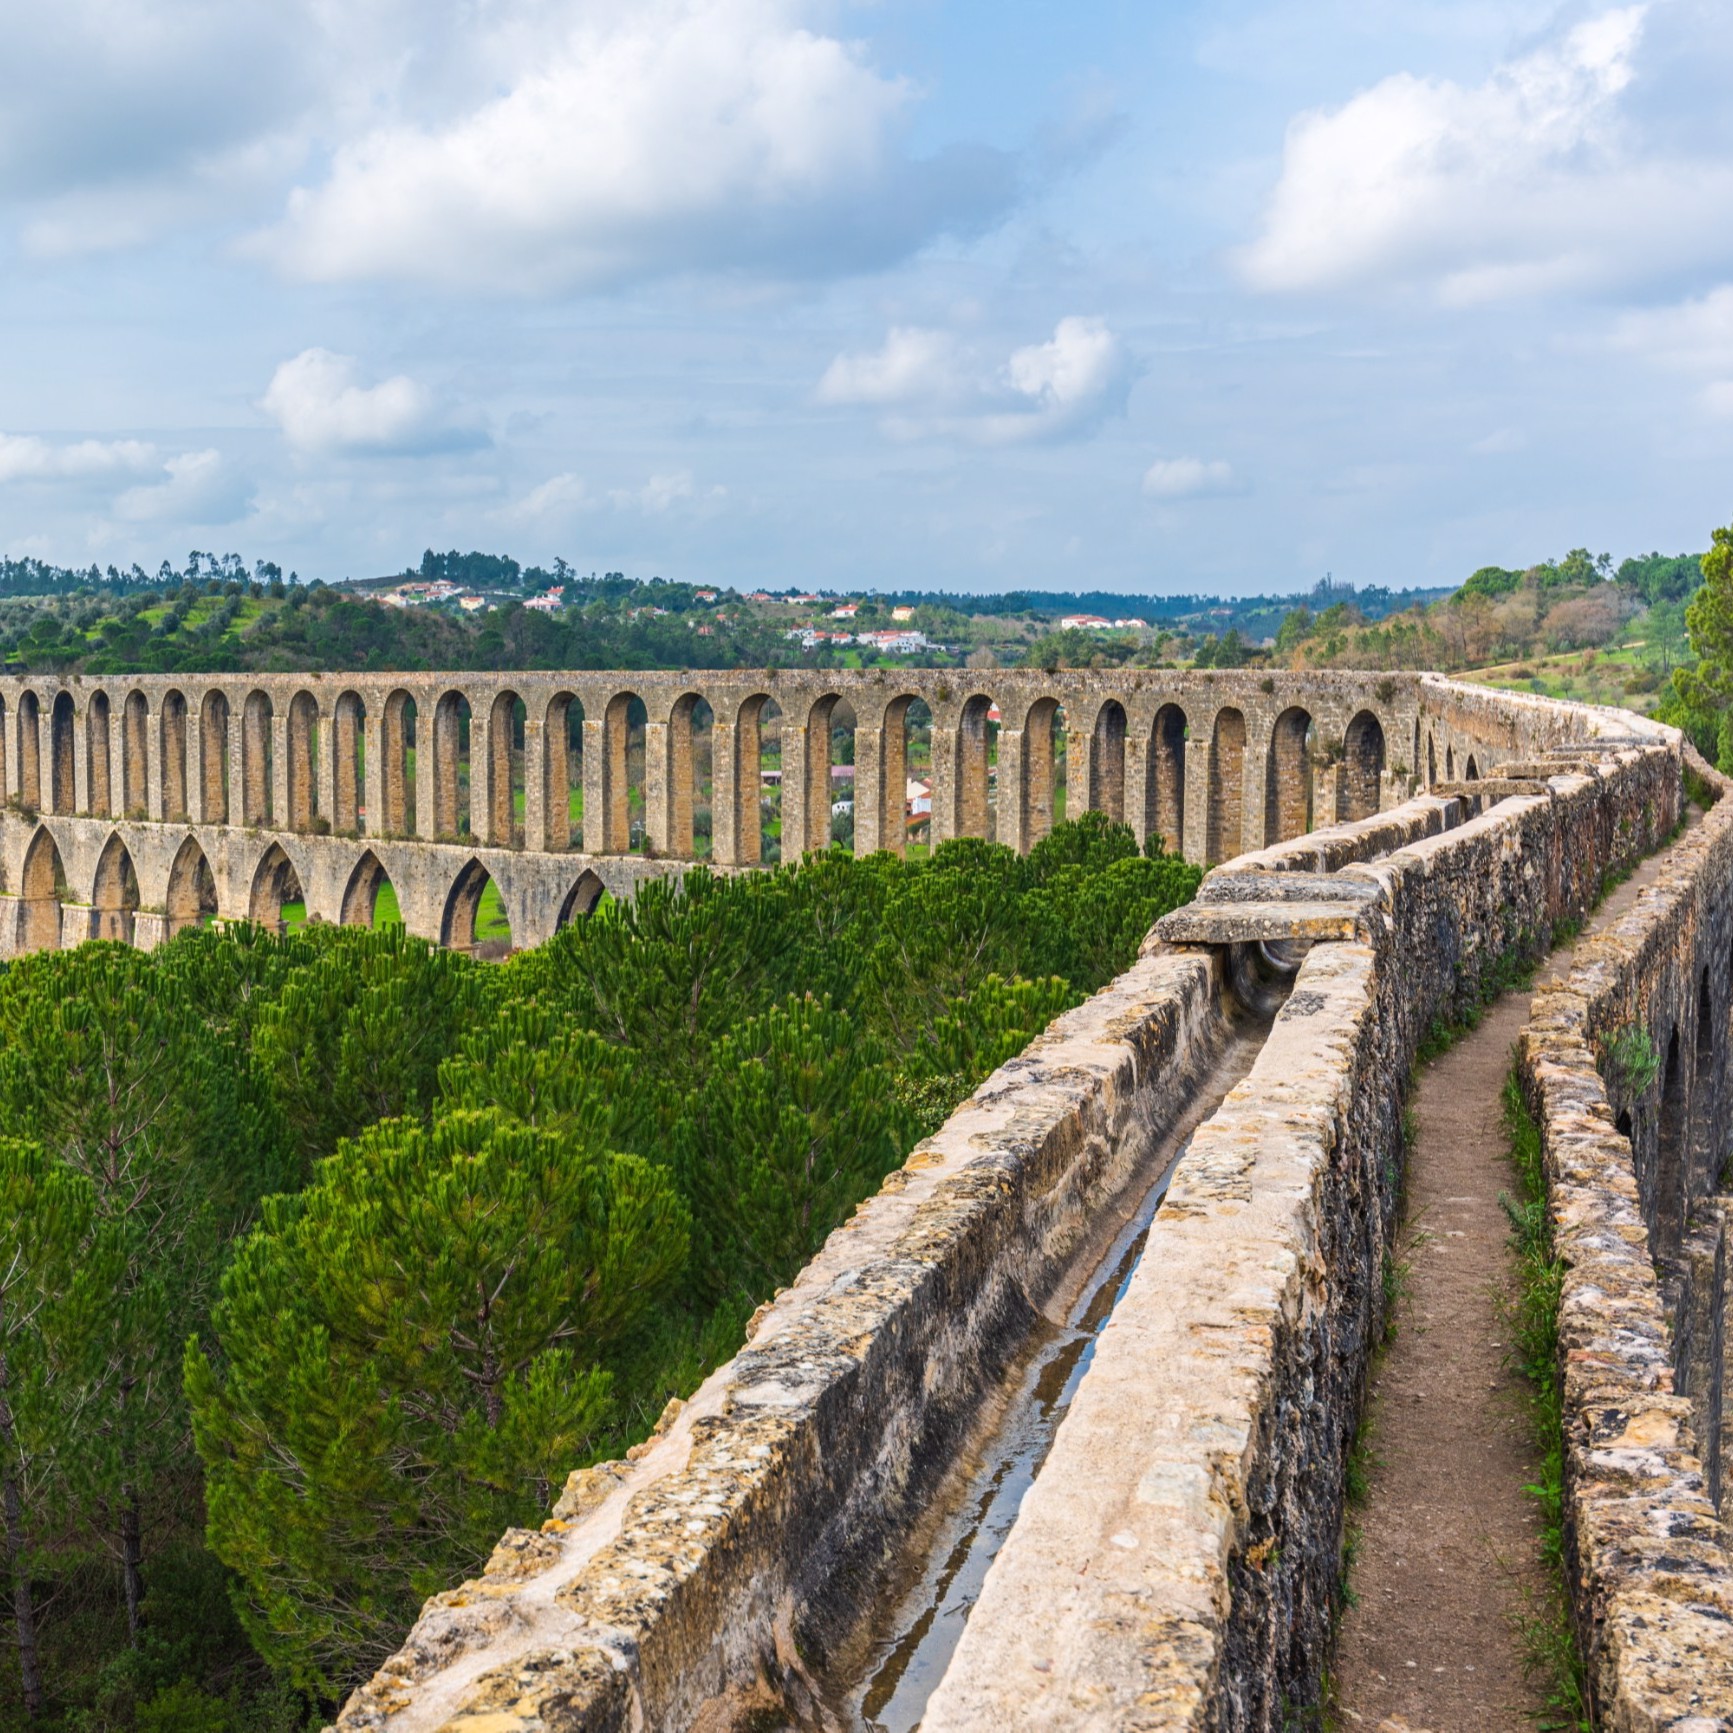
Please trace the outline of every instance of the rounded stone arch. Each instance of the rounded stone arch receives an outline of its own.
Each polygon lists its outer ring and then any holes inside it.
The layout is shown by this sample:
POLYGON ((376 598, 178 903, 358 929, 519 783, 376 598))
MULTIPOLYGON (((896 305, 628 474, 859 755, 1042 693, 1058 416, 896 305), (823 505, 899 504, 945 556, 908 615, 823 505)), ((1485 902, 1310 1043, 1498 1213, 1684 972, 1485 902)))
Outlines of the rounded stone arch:
POLYGON ((230 731, 231 713, 228 695, 221 687, 213 687, 204 694, 200 704, 199 759, 202 822, 227 825, 230 821, 230 731))
POLYGON ((487 724, 488 807, 485 826, 475 826, 472 814, 472 829, 480 832, 482 841, 493 847, 522 847, 524 838, 520 801, 526 794, 523 778, 526 756, 527 706, 519 693, 510 687, 497 691, 489 708, 487 724))
POLYGON ((189 835, 182 843, 170 868, 164 905, 166 938, 199 926, 219 912, 215 880, 206 855, 195 837, 189 835))
POLYGON ((378 900, 382 890, 390 886, 395 897, 395 889, 385 868, 371 849, 366 849, 362 854, 347 883, 340 907, 340 923, 346 926, 372 927, 377 923, 378 900))
POLYGON ((85 737, 88 787, 86 809, 93 817, 115 817, 111 772, 111 704, 107 691, 98 689, 89 694, 85 707, 85 737))
POLYGON ((278 932, 284 930, 284 905, 304 901, 304 892, 300 876, 288 854, 280 843, 274 842, 266 849, 254 874, 249 897, 249 918, 257 924, 278 932))
MULTIPOLYGON (((364 760, 367 713, 365 700, 358 691, 350 687, 340 693, 333 704, 328 729, 328 749, 332 756, 331 794, 333 811, 328 815, 333 831, 350 837, 361 833, 365 803, 364 760)), ((369 828, 378 823, 376 815, 369 815, 369 828)))
POLYGON ((99 858, 94 877, 91 902, 95 917, 93 937, 129 944, 133 942, 135 914, 140 904, 138 880, 132 857, 119 833, 110 834, 99 858))
POLYGON ((602 759, 598 787, 600 810, 592 814, 586 793, 583 836, 587 853, 625 854, 631 852, 631 798, 634 782, 642 795, 644 773, 643 750, 633 754, 634 734, 648 744, 648 711, 641 696, 633 690, 615 691, 603 709, 602 759))
MULTIPOLYGON (((1088 788, 1080 791, 1084 796, 1086 809, 1102 813, 1115 824, 1126 821, 1126 746, 1128 726, 1126 705, 1117 697, 1107 697, 1098 707, 1089 735, 1088 788)), ((1068 788, 1067 813, 1072 816, 1077 805, 1068 788)))
POLYGON ((159 704, 158 733, 162 783, 162 818, 170 822, 185 822, 189 815, 188 795, 187 730, 188 704, 181 690, 171 688, 164 693, 159 704))
POLYGON ((1185 836, 1186 752, 1189 725, 1185 711, 1178 703, 1166 702, 1157 709, 1152 724, 1145 765, 1145 838, 1158 835, 1167 851, 1175 856, 1183 853, 1185 836))
POLYGON ((50 709, 50 746, 49 807, 54 814, 69 815, 76 811, 75 768, 75 707, 72 693, 62 689, 53 698, 50 709))
POLYGON ((274 812, 274 705, 269 691, 256 687, 245 698, 242 716, 242 777, 241 824, 251 827, 269 824, 278 816, 274 812))
POLYGON ((679 858, 693 858, 714 853, 715 819, 714 709, 709 700, 697 690, 688 690, 675 699, 670 709, 666 733, 665 785, 667 790, 667 836, 664 851, 679 858))
POLYGON ((955 732, 953 836, 992 839, 995 834, 993 754, 994 701, 987 693, 975 692, 965 699, 959 709, 955 732))
MULTIPOLYGON (((859 732, 859 715, 853 699, 846 691, 826 690, 809 705, 805 716, 804 811, 801 817, 802 846, 806 852, 822 851, 830 845, 832 809, 836 785, 833 769, 837 766, 834 748, 836 734, 846 732, 849 737, 849 767, 853 770, 859 732)), ((858 798, 858 789, 853 788, 851 779, 851 798, 858 798)), ((790 816, 785 810, 785 830, 790 816)))
POLYGON ((318 810, 317 790, 320 717, 318 701, 311 691, 303 689, 295 693, 289 704, 287 735, 288 770, 287 781, 288 828, 303 833, 313 829, 318 810))
POLYGON ((1371 710, 1359 710, 1349 721, 1343 737, 1343 754, 1337 793, 1337 819, 1344 821, 1354 821, 1372 817, 1380 810, 1383 774, 1386 762, 1386 743, 1383 725, 1371 710))
POLYGON ((382 707, 379 732, 382 814, 368 816, 368 831, 397 838, 414 834, 422 796, 417 789, 429 786, 423 777, 430 774, 417 748, 418 707, 414 697, 407 688, 397 687, 389 692, 382 707), (415 754, 413 775, 411 771, 411 753, 415 754))
MULTIPOLYGON (((431 782, 435 837, 452 842, 473 833, 473 815, 470 808, 471 787, 470 766, 473 749, 473 718, 469 701, 463 692, 452 687, 439 696, 433 713, 431 782)), ((418 780, 421 759, 418 753, 418 780)))
POLYGON ((1429 729, 1426 738, 1425 758, 1426 772, 1426 783, 1429 788, 1438 782, 1435 738, 1429 729))
POLYGON ((1266 761, 1264 842, 1267 847, 1307 833, 1314 826, 1314 800, 1312 754, 1315 726, 1312 716, 1303 706, 1293 705, 1283 710, 1273 723, 1266 761))
POLYGON ((766 839, 772 821, 781 829, 782 706, 771 692, 759 690, 744 697, 736 709, 734 725, 734 839, 733 864, 756 864, 769 858, 766 839), (764 765, 766 728, 774 722, 776 729, 778 769, 772 798, 764 765), (774 808, 773 821, 769 809, 774 808))
POLYGON ((1063 817, 1061 768, 1066 720, 1061 698, 1045 693, 1031 702, 1025 715, 1022 731, 1022 845, 1025 851, 1050 833, 1056 820, 1063 817))
POLYGON ((512 945, 508 918, 504 936, 493 934, 483 935, 479 930, 484 897, 494 882, 487 870, 476 857, 471 856, 459 870, 446 897, 440 926, 440 942, 444 947, 484 956, 496 956, 508 954, 512 945))
POLYGON ((930 704, 916 692, 902 692, 887 700, 876 725, 864 705, 864 692, 856 700, 855 853, 862 856, 882 849, 903 856, 911 828, 923 822, 931 829, 932 790, 930 757, 933 720, 930 704), (862 741, 876 739, 876 758, 869 749, 863 765, 862 741), (926 758, 918 756, 915 745, 924 744, 926 758))
POLYGON ((581 847, 585 711, 580 697, 569 688, 561 688, 548 698, 543 718, 542 741, 544 836, 540 846, 548 851, 562 852, 581 847))
POLYGON ((62 943, 61 905, 67 890, 65 869, 55 840, 46 826, 39 826, 32 838, 24 858, 20 888, 21 911, 20 915, 19 948, 25 951, 59 949, 62 943))
POLYGON ((127 694, 122 711, 122 743, 121 760, 122 808, 124 816, 136 819, 148 818, 149 702, 142 690, 135 688, 127 694))
POLYGON ((565 928, 575 920, 587 917, 594 912, 605 892, 603 882, 593 870, 586 869, 573 885, 563 901, 555 925, 555 931, 565 928))
POLYGON ((35 690, 27 689, 20 694, 16 708, 17 752, 17 791, 21 805, 30 812, 39 811, 42 806, 40 751, 40 700, 35 690))
POLYGON ((1246 720, 1242 710, 1230 705, 1217 710, 1212 726, 1208 772, 1209 803, 1207 817, 1205 859, 1216 865, 1240 854, 1244 847, 1244 770, 1247 739, 1246 720))

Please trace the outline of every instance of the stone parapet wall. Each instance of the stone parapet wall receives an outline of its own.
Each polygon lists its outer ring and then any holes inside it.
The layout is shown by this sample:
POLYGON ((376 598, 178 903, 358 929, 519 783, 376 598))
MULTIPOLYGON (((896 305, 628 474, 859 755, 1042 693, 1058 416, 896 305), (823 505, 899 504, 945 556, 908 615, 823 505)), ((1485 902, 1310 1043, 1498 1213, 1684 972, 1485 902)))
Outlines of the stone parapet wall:
POLYGON ((1056 1024, 986 1082, 832 1238, 794 1284, 756 1317, 745 1348, 711 1377, 637 1460, 578 1473, 543 1531, 508 1534, 482 1578, 430 1602, 403 1649, 343 1710, 342 1733, 683 1727, 760 1700, 810 1707, 810 1670, 862 1610, 858 1603, 946 1470, 977 1412, 1062 1273, 1140 1193, 1228 1035, 1214 959, 1200 953, 1150 957, 1056 1024))
POLYGON ((924 1726, 1276 1727, 1288 1706, 1316 1700, 1337 1565, 1344 1458, 1383 1304, 1381 1270, 1400 1195, 1402 1085, 1426 1028, 1469 1007, 1493 964, 1537 949, 1592 904, 1605 873, 1651 850, 1672 827, 1681 801, 1678 736, 1632 717, 1481 693, 1409 676, 1395 684, 1442 739, 1500 756, 1528 791, 1474 816, 1478 795, 1427 796, 1237 861, 1206 879, 1187 944, 1153 943, 1132 969, 995 1074, 753 1323, 747 1346, 625 1463, 579 1472, 544 1529, 507 1535, 482 1578, 430 1601, 404 1647, 343 1709, 340 1733, 535 1733, 741 1725, 755 1712, 819 1716, 816 1678, 922 1516, 1017 1344, 1079 1250, 1116 1226, 1161 1146, 1190 1129, 1185 1115, 1230 1030, 1238 962, 1272 939, 1312 944, 1251 1074, 1194 1135, 1137 1272, 997 1564, 924 1726))
POLYGON ((1600 1726, 1618 1731, 1672 1728, 1695 1733, 1733 1726, 1733 1555, 1715 1505, 1729 1444, 1721 1423, 1726 1299, 1724 1215, 1719 1198, 1730 1100, 1727 1028, 1733 1001, 1733 812, 1728 784, 1698 759, 1694 767, 1724 798, 1669 853, 1631 911, 1578 949, 1570 977, 1539 995, 1520 1047, 1520 1076, 1541 1132, 1555 1247, 1564 1264, 1560 1342, 1565 1442, 1564 1513, 1573 1608, 1600 1726), (1661 1065, 1647 1088, 1621 1058, 1620 1039, 1641 1029, 1661 1065))
MULTIPOLYGON (((1658 744, 1553 778, 1546 794, 1508 800, 1482 816, 1342 869, 1335 881, 1369 893, 1355 903, 1358 937, 1313 945, 1253 1069, 1196 1135, 1153 1225, 1142 1262, 1106 1329, 1041 1476, 1029 1492, 922 1725, 927 1733, 989 1728, 1277 1729, 1293 1711, 1319 1703, 1338 1571, 1346 1459, 1384 1306, 1383 1267, 1399 1210, 1403 1170, 1402 1087, 1426 1029, 1469 1008, 1498 960, 1540 951, 1558 925, 1586 913, 1606 872, 1641 856, 1671 830, 1680 802, 1677 751, 1658 744)), ((1258 875, 1236 867, 1207 879, 1201 902, 1243 912, 1258 875)), ((1287 874, 1268 875, 1277 908, 1286 904, 1287 874)), ((1189 931, 1190 910, 1156 926, 1189 931)))

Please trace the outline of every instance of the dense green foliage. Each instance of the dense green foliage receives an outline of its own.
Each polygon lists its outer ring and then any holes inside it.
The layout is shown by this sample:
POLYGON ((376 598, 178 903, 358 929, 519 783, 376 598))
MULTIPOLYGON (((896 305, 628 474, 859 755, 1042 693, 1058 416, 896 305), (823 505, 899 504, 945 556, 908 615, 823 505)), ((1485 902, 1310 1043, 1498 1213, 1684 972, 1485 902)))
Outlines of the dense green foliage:
POLYGON ((394 1647, 425 1593, 477 1568, 505 1526, 537 1521, 569 1469, 628 1447, 738 1343, 744 1322, 966 1092, 1051 1019, 1128 964, 1153 918, 1191 896, 1199 872, 1094 816, 1058 828, 1025 858, 981 841, 945 844, 924 862, 833 853, 775 873, 659 880, 501 966, 437 950, 394 930, 191 931, 150 955, 102 943, 23 959, 0 975, 0 1271, 0 1454, 14 1663, 0 1686, 0 1726, 115 1732, 292 1733, 394 1647))

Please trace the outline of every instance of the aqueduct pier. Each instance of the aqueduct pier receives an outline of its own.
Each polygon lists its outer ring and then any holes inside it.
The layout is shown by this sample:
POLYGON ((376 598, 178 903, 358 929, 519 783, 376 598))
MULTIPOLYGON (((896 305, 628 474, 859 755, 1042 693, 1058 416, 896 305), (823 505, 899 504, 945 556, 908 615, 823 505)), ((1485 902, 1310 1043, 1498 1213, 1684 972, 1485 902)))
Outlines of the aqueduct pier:
MULTIPOLYGON (((918 1710, 924 1733, 1018 1729, 1288 1729, 1319 1711, 1341 1572, 1346 1466, 1383 1317, 1404 1173, 1403 1096, 1423 1037, 1589 913, 1611 874, 1665 851, 1630 910, 1580 942, 1569 977, 1537 999, 1518 1070, 1542 1132, 1552 1230, 1564 1263, 1560 1312, 1567 1588, 1600 1728, 1694 1733, 1733 1728, 1733 1557, 1721 1511, 1733 1453, 1725 1412, 1733 1061, 1733 786, 1694 766, 1718 805, 1680 834, 1688 750, 1676 733, 1634 716, 1458 687, 1438 678, 1213 676, 1120 686, 1104 675, 998 682, 1000 805, 1020 846, 1039 830, 1045 772, 1027 720, 1043 697, 1062 705, 1096 802, 1148 830, 1165 785, 1147 756, 1161 706, 1185 702, 1183 842, 1198 853, 1230 824, 1240 849, 1151 934, 1134 966, 989 1078, 749 1325, 746 1344, 623 1461, 577 1470, 545 1524, 505 1535, 480 1577, 432 1598, 399 1651, 343 1706, 339 1733, 548 1733, 861 1727, 872 1719, 836 1686, 852 1646, 996 1425, 1006 1378, 1058 1319, 1072 1274, 1156 1196, 1146 1241, 968 1618, 918 1710), (1316 829, 1286 838, 1277 723, 1297 703, 1311 710, 1305 770, 1316 829), (1364 712, 1383 736, 1376 813, 1370 785, 1348 769, 1345 734, 1364 712), (1261 1045, 1193 1131, 1201 1095, 1250 1027, 1261 1045), (1638 1033, 1658 1057, 1652 1069, 1619 1062, 1638 1033), (1098 719, 1110 698, 1124 714, 1124 751, 1098 719), (1429 760, 1468 770, 1478 779, 1448 784, 1429 760)), ((933 677, 933 756, 941 771, 964 757, 966 693, 942 696, 933 677)), ((938 814, 966 831, 981 812, 955 768, 938 814)), ((789 679, 795 729, 826 693, 789 679)))
POLYGON ((1526 742, 1485 694, 1412 675, 874 670, 853 672, 216 675, 0 680, 0 954, 110 936, 149 946, 207 917, 277 923, 290 900, 321 920, 365 924, 387 879, 410 932, 459 948, 472 944, 482 888, 495 884, 517 945, 536 944, 610 893, 699 856, 728 871, 765 858, 765 741, 774 733, 780 756, 774 799, 784 860, 830 843, 834 752, 851 750, 855 850, 903 849, 912 743, 931 793, 930 839, 987 835, 1026 851, 1063 811, 1101 810, 1197 861, 1218 861, 1392 806, 1418 790, 1485 776, 1526 742))

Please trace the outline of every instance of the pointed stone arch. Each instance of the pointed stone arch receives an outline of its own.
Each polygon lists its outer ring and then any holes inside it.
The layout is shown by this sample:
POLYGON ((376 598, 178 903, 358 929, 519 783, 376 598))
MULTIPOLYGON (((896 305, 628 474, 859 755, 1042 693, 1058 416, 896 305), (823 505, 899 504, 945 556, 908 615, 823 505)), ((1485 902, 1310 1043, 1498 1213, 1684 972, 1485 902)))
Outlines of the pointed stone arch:
POLYGON ((129 944, 133 942, 135 917, 140 901, 136 870, 130 853, 119 833, 114 832, 105 844, 96 869, 91 900, 94 913, 94 937, 129 944))
POLYGON ((346 926, 371 927, 376 924, 379 898, 382 890, 390 888, 395 896, 395 889, 386 870, 372 850, 368 849, 362 855, 350 877, 343 896, 340 915, 341 923, 346 926))
POLYGON ((205 853, 195 837, 189 835, 178 850, 170 869, 164 907, 166 936, 170 938, 183 931, 199 927, 218 913, 218 902, 214 877, 205 853))
POLYGON ((497 891, 491 876, 479 860, 472 856, 459 871, 447 896, 441 924, 441 943, 447 948, 484 956, 503 956, 512 948, 509 920, 503 933, 481 932, 481 919, 490 887, 497 891))
POLYGON ((605 892, 604 884, 594 871, 586 870, 574 884, 563 901, 556 923, 556 931, 568 926, 575 920, 586 917, 593 913, 605 892))
POLYGON ((268 929, 281 933, 285 928, 284 905, 305 901, 300 878, 289 856, 280 844, 273 842, 262 857, 254 876, 249 899, 249 919, 268 929))
POLYGON ((62 945, 62 921, 61 906, 66 894, 66 875, 58 847, 46 826, 39 826, 25 854, 20 890, 21 911, 20 916, 19 947, 22 952, 57 949, 62 945))

